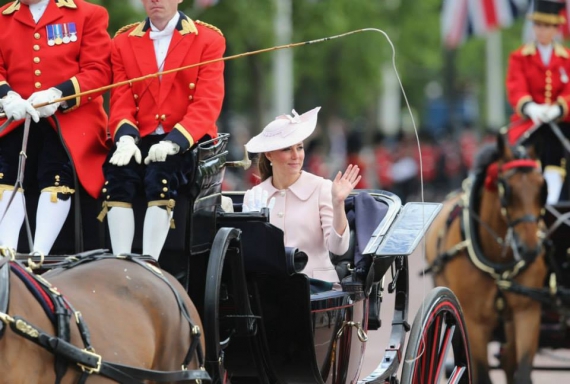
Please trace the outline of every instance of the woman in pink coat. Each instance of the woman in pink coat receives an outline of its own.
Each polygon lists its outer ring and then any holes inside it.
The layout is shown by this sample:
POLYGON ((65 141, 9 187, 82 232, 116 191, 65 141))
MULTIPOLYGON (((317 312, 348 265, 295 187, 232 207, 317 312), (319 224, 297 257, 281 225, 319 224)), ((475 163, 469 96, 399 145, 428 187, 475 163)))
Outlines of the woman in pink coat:
POLYGON ((262 182, 247 192, 244 197, 244 211, 258 210, 270 200, 270 223, 283 230, 285 246, 298 248, 309 256, 309 260, 303 272, 312 278, 338 283, 338 277, 329 256, 329 252, 340 255, 346 252, 349 246, 349 229, 344 207, 344 202, 361 178, 358 167, 349 165, 345 173, 338 172, 333 182, 302 170, 305 154, 303 144, 303 140, 310 136, 316 126, 319 107, 300 115, 293 111, 293 116, 282 115, 267 125, 261 133, 250 140, 246 145, 247 152, 260 154, 258 166, 262 182))

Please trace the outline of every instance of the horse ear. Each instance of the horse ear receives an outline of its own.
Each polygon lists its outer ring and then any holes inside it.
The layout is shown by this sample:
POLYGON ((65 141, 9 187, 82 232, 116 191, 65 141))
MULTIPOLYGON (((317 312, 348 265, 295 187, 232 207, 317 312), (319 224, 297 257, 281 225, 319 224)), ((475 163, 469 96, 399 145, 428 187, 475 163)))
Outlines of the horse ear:
POLYGON ((508 160, 513 158, 513 152, 508 140, 508 127, 504 127, 499 130, 497 137, 497 146, 498 150, 499 158, 506 159, 508 160))

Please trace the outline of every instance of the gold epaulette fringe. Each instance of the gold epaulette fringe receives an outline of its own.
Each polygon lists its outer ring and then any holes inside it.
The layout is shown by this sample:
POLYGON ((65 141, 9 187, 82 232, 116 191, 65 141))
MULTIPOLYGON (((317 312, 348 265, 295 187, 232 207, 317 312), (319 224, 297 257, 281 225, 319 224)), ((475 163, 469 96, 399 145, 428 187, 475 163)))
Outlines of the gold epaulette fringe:
POLYGON ((115 37, 120 34, 127 31, 128 30, 132 28, 132 27, 137 25, 141 23, 140 22, 136 22, 136 23, 129 24, 122 27, 115 33, 114 37, 115 37))
POLYGON ((209 28, 217 32, 222 36, 224 36, 221 30, 217 27, 208 23, 199 20, 195 20, 195 24, 196 23, 209 28))

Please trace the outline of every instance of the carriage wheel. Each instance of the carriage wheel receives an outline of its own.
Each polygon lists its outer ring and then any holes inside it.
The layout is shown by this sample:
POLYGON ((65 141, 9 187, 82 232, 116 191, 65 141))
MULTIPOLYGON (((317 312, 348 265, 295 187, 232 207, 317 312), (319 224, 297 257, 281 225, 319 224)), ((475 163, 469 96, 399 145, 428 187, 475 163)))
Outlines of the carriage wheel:
POLYGON ((206 346, 206 368, 212 378, 212 383, 226 383, 227 381, 225 369, 223 363, 223 350, 228 345, 228 340, 221 340, 220 331, 220 312, 219 307, 221 291, 222 275, 226 254, 231 242, 239 238, 240 232, 238 229, 230 228, 221 228, 216 235, 213 242, 208 263, 206 284, 205 288, 204 317, 203 321, 205 334, 206 346))
POLYGON ((402 384, 411 384, 440 383, 450 359, 454 361, 452 372, 447 382, 454 384, 471 384, 471 372, 469 346, 463 314, 458 301, 452 291, 444 287, 439 287, 432 290, 423 303, 421 310, 415 317, 407 346, 402 375, 402 384))

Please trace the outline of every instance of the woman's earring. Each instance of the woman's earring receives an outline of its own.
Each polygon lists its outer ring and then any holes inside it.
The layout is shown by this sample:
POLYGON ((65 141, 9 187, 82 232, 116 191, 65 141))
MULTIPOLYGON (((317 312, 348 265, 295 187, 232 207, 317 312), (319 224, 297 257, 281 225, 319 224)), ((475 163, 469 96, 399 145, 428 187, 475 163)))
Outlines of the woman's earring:
POLYGON ((272 162, 271 162, 269 164, 272 168, 272 162))

